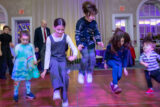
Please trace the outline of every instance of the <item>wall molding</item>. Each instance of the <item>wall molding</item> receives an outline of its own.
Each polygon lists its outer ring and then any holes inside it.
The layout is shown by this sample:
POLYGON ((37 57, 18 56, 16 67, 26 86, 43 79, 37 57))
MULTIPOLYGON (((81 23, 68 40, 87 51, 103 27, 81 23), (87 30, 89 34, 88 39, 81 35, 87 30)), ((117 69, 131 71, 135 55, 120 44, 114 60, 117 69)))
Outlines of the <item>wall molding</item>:
POLYGON ((12 28, 12 40, 15 45, 16 43, 15 37, 17 34, 15 27, 16 29, 16 21, 18 21, 29 20, 30 24, 30 37, 31 43, 33 43, 33 39, 34 37, 32 35, 32 17, 13 17, 11 18, 12 28))

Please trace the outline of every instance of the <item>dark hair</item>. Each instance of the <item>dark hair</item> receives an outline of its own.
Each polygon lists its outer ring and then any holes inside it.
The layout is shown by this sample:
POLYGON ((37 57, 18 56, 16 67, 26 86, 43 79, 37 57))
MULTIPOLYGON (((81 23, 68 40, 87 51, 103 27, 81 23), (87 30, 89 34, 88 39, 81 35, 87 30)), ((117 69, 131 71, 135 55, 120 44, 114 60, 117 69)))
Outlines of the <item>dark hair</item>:
POLYGON ((63 25, 65 28, 66 25, 65 20, 62 18, 58 18, 54 20, 54 25, 55 27, 59 25, 63 25))
POLYGON ((143 38, 143 43, 148 42, 153 42, 153 35, 150 31, 144 39, 143 38))
POLYGON ((120 41, 121 43, 121 38, 124 38, 124 43, 125 43, 125 38, 124 37, 125 33, 125 32, 118 28, 117 27, 113 35, 114 36, 110 39, 109 43, 111 44, 111 50, 113 53, 117 53, 115 52, 118 51, 120 49, 121 45, 120 41))
POLYGON ((130 37, 128 33, 126 32, 124 32, 124 46, 130 48, 128 47, 132 46, 130 37))
POLYGON ((85 15, 90 16, 91 15, 95 15, 99 12, 98 11, 95 4, 89 1, 87 1, 83 3, 82 6, 83 11, 85 15))
POLYGON ((7 28, 10 30, 11 30, 9 26, 5 25, 3 28, 3 30, 7 28))
POLYGON ((22 35, 24 36, 28 36, 30 39, 30 35, 29 31, 25 30, 21 30, 23 31, 20 31, 20 37, 21 39, 22 35))
MULTIPOLYGON (((155 49, 156 45, 154 42, 150 41, 145 41, 144 44, 149 45, 154 49, 155 49)), ((143 44, 143 46, 144 46, 144 45, 143 44)))

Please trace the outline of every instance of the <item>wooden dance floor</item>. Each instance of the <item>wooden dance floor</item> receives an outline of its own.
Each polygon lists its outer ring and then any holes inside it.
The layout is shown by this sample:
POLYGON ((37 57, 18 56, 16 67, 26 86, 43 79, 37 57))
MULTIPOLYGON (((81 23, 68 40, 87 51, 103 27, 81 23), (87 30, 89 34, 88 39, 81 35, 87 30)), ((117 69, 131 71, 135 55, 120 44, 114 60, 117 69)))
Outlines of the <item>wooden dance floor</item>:
MULTIPOLYGON (((93 82, 92 84, 88 84, 86 83, 83 85, 78 84, 77 79, 78 75, 78 71, 74 71, 70 72, 69 77, 70 75, 70 81, 68 94, 69 98, 69 103, 70 107, 160 107, 160 85, 153 80, 152 79, 155 92, 153 94, 149 95, 145 94, 146 89, 147 91, 147 86, 145 81, 144 74, 142 69, 128 69, 129 73, 128 77, 123 76, 119 83, 119 85, 122 89, 122 93, 118 95, 113 94, 110 89, 109 84, 112 79, 112 75, 111 70, 96 70, 93 75, 93 82)), ((0 107, 55 107, 59 107, 61 103, 55 103, 52 99, 53 91, 50 80, 49 75, 47 75, 45 79, 40 79, 42 78, 32 80, 32 92, 36 95, 36 99, 34 100, 26 100, 25 97, 25 85, 23 81, 21 84, 19 90, 19 102, 17 103, 14 102, 12 96, 13 98, 13 82, 8 75, 7 80, 0 80, 0 107)))

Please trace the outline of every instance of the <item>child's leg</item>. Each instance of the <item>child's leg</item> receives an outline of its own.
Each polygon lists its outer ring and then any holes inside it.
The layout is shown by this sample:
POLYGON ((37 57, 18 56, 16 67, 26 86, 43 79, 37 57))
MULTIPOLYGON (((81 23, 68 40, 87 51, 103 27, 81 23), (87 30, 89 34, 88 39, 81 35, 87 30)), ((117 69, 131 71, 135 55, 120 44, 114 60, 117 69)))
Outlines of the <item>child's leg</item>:
POLYGON ((93 73, 94 67, 96 62, 95 51, 94 49, 90 49, 89 51, 88 49, 88 54, 89 60, 88 58, 89 62, 88 69, 87 68, 87 73, 93 73))
POLYGON ((13 65, 13 63, 12 58, 7 58, 7 63, 9 70, 9 74, 12 75, 13 65))
POLYGON ((109 63, 108 64, 111 68, 112 66, 112 72, 113 82, 110 83, 110 88, 111 86, 112 92, 115 92, 113 93, 118 94, 122 92, 122 89, 118 87, 118 79, 119 81, 122 75, 122 66, 120 66, 120 65, 117 61, 111 60, 107 62, 109 63))
POLYGON ((26 94, 30 94, 31 90, 31 82, 28 80, 26 80, 26 94))
POLYGON ((63 100, 64 102, 68 100, 67 92, 68 88, 67 90, 69 81, 68 76, 68 75, 66 71, 66 62, 61 62, 60 64, 59 62, 59 66, 61 71, 60 73, 62 74, 60 74, 62 78, 61 78, 63 82, 62 93, 63 100))
POLYGON ((145 76, 148 88, 152 88, 151 76, 149 75, 149 71, 143 71, 145 72, 145 76))
POLYGON ((119 69, 118 71, 119 68, 117 64, 116 64, 114 60, 111 60, 106 63, 112 68, 112 72, 113 84, 116 85, 118 84, 118 73, 119 69))
POLYGON ((1 58, 0 59, 1 62, 0 73, 1 71, 0 75, 1 73, 0 78, 5 79, 6 79, 6 72, 7 66, 6 61, 7 61, 5 57, 1 58))
POLYGON ((53 95, 53 100, 60 99, 61 99, 60 94, 60 88, 63 87, 63 83, 62 82, 60 73, 58 65, 58 61, 56 59, 52 58, 51 57, 50 66, 50 76, 53 88, 54 88, 53 95))
POLYGON ((86 70, 87 70, 89 57, 88 53, 88 49, 86 48, 85 48, 84 49, 83 48, 81 52, 82 56, 80 66, 79 74, 80 73, 84 75, 86 70))
POLYGON ((14 93, 13 98, 15 102, 18 102, 18 90, 20 83, 20 81, 15 81, 14 84, 14 93))
POLYGON ((95 50, 94 49, 90 49, 89 51, 88 49, 88 54, 89 58, 87 70, 86 69, 87 75, 87 82, 90 83, 91 83, 93 79, 92 80, 92 75, 96 61, 95 54, 95 50))
POLYGON ((158 70, 154 70, 156 71, 151 71, 150 76, 155 80, 160 83, 160 71, 158 70))
POLYGON ((5 75, 5 71, 3 66, 4 62, 2 57, 0 57, 0 79, 6 79, 5 75))
POLYGON ((14 84, 14 96, 18 96, 18 90, 20 83, 20 81, 15 81, 14 84))
POLYGON ((118 81, 121 79, 122 75, 122 64, 120 62, 117 70, 118 70, 118 81))
POLYGON ((29 99, 34 99, 35 97, 35 96, 31 91, 31 82, 28 80, 26 80, 26 98, 29 99))
MULTIPOLYGON (((50 76, 53 88, 54 88, 54 91, 62 87, 63 87, 63 83, 61 79, 60 71, 58 66, 59 64, 58 65, 59 62, 55 59, 51 58, 51 62, 49 63, 51 63, 50 68, 50 76)), ((61 65, 60 64, 60 66, 61 66, 61 65)), ((65 71, 66 71, 66 70, 65 69, 65 71)))

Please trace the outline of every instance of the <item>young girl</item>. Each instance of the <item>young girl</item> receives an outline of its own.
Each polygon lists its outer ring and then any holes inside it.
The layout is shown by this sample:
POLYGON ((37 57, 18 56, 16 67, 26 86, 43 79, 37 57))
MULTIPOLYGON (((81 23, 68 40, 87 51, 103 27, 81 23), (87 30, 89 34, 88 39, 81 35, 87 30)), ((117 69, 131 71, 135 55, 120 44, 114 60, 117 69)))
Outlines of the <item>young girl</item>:
POLYGON ((122 89, 118 87, 118 82, 121 78, 122 74, 122 67, 124 67, 124 71, 125 75, 128 75, 128 73, 126 69, 127 65, 127 52, 126 54, 127 45, 125 45, 129 43, 126 43, 130 41, 125 41, 125 37, 124 39, 126 33, 121 30, 117 28, 114 33, 113 36, 109 42, 109 43, 106 49, 104 59, 104 68, 107 69, 107 65, 111 67, 112 69, 112 76, 113 80, 110 84, 110 86, 113 92, 117 94, 121 93, 122 89))
POLYGON ((81 84, 85 83, 84 82, 85 71, 87 74, 87 82, 90 83, 92 82, 92 75, 96 61, 95 56, 95 44, 94 39, 98 45, 102 47, 104 47, 103 44, 103 42, 101 42, 101 38, 100 33, 98 30, 98 26, 95 20, 95 15, 96 15, 98 11, 96 7, 96 5, 89 1, 85 1, 87 2, 84 2, 82 8, 85 15, 85 16, 79 19, 76 25, 76 33, 75 37, 77 46, 79 51, 81 52, 82 56, 80 67, 78 78, 78 82, 81 84))
POLYGON ((67 44, 69 45, 73 53, 73 56, 68 57, 68 60, 72 61, 76 59, 78 52, 72 41, 70 37, 64 33, 65 27, 65 23, 64 19, 60 18, 56 18, 58 19, 55 19, 53 29, 54 27, 55 32, 47 38, 46 47, 45 58, 44 71, 41 75, 42 78, 44 78, 47 71, 47 69, 51 68, 50 69, 50 73, 52 85, 54 89, 53 96, 53 100, 60 99, 60 88, 62 92, 63 101, 62 106, 68 106, 67 87, 68 89, 68 78, 66 66, 66 57, 65 52, 67 44))
POLYGON ((28 31, 21 31, 20 34, 20 39, 21 43, 17 45, 16 44, 15 51, 15 59, 14 66, 12 74, 12 78, 14 81, 14 97, 13 97, 16 103, 17 101, 18 103, 18 89, 21 81, 25 80, 26 82, 26 98, 33 99, 35 98, 34 93, 33 95, 31 91, 30 87, 31 89, 31 84, 30 80, 31 80, 33 76, 33 72, 32 71, 36 72, 35 71, 37 70, 38 72, 38 70, 34 64, 33 66, 33 62, 35 65, 37 62, 35 55, 35 53, 33 45, 30 42, 29 44, 29 39, 30 35, 28 31))

